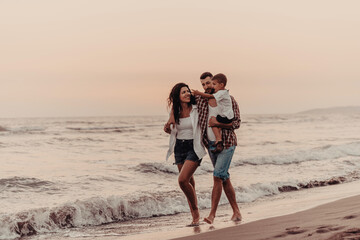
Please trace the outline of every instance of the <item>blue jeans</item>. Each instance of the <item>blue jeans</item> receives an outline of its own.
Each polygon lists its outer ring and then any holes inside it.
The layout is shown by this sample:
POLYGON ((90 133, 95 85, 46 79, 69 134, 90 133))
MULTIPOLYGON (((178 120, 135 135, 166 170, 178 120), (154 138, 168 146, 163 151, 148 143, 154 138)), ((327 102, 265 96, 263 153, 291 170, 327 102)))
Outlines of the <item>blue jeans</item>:
POLYGON ((224 181, 226 181, 230 176, 229 172, 228 172, 230 165, 235 149, 236 146, 232 146, 226 149, 219 153, 213 153, 210 151, 216 148, 215 143, 214 141, 209 141, 209 145, 208 152, 211 160, 214 167, 214 170, 213 175, 223 180, 224 181))

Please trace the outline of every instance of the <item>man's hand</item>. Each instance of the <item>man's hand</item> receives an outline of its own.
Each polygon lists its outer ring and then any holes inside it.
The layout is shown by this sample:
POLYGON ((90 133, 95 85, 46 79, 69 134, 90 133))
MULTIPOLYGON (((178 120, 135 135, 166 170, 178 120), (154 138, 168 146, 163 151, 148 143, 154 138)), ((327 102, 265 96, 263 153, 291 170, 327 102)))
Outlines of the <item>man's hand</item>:
POLYGON ((218 127, 219 122, 216 120, 216 117, 212 116, 209 121, 208 126, 211 127, 218 127))
POLYGON ((233 124, 231 123, 226 124, 218 122, 216 119, 216 117, 212 116, 209 121, 208 126, 211 127, 216 127, 226 129, 234 129, 233 126, 233 124))

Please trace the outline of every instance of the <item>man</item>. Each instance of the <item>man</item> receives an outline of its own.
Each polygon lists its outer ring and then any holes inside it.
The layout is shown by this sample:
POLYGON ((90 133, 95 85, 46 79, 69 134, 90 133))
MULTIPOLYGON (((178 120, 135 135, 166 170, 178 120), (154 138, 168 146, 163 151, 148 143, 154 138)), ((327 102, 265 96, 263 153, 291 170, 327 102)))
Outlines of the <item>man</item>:
MULTIPOLYGON (((203 141, 204 144, 207 148, 214 168, 213 177, 214 182, 213 185, 211 210, 208 217, 204 218, 207 223, 212 224, 216 215, 216 211, 218 206, 223 189, 233 210, 233 215, 231 220, 236 221, 240 221, 242 217, 236 201, 235 191, 230 180, 230 175, 228 171, 237 143, 237 139, 234 130, 240 128, 240 113, 238 105, 234 98, 231 96, 233 112, 234 112, 234 118, 232 122, 227 124, 219 123, 215 117, 210 117, 209 111, 216 107, 216 99, 208 99, 198 96, 196 97, 199 114, 199 123, 202 131, 203 141), (212 150, 216 147, 215 142, 215 137, 211 129, 213 126, 221 128, 222 140, 224 144, 224 150, 219 153, 212 153, 212 150)), ((220 78, 227 77, 221 73, 214 76, 208 72, 204 72, 200 77, 201 83, 206 93, 212 94, 213 90, 212 79, 222 77, 220 78)))

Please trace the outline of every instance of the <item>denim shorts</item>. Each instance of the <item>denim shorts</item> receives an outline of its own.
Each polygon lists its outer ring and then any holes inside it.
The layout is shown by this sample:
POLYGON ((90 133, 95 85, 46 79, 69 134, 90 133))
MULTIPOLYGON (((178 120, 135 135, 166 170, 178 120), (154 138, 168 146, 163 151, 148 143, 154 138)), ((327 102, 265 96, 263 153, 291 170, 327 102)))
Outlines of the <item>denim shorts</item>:
POLYGON ((174 151, 175 159, 175 163, 173 163, 177 165, 180 164, 184 164, 185 160, 190 160, 194 162, 198 162, 199 165, 199 167, 202 160, 203 159, 199 159, 194 150, 193 145, 193 140, 184 140, 176 139, 176 142, 174 151))
POLYGON ((230 176, 229 172, 228 172, 230 165, 235 149, 236 146, 232 146, 226 149, 223 149, 223 151, 219 153, 213 153, 210 151, 216 148, 215 141, 209 141, 209 146, 208 150, 210 158, 214 167, 214 169, 213 176, 217 177, 223 180, 223 181, 227 180, 230 176))

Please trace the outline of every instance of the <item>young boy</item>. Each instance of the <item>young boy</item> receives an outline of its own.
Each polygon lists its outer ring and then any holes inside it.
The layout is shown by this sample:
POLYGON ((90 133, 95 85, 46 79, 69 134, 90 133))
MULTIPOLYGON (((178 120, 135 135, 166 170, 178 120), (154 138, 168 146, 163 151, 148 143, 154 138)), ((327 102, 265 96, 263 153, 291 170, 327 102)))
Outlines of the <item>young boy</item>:
MULTIPOLYGON (((234 116, 231 99, 229 93, 225 88, 227 82, 227 78, 224 74, 220 73, 213 76, 212 81, 214 90, 213 94, 204 93, 197 90, 193 90, 193 93, 209 99, 214 98, 216 101, 217 107, 215 112, 211 116, 216 116, 217 121, 221 123, 231 123, 234 116)), ((216 140, 216 149, 212 150, 213 153, 218 153, 222 151, 224 147, 221 134, 221 129, 217 127, 212 127, 212 130, 215 136, 216 140)))

